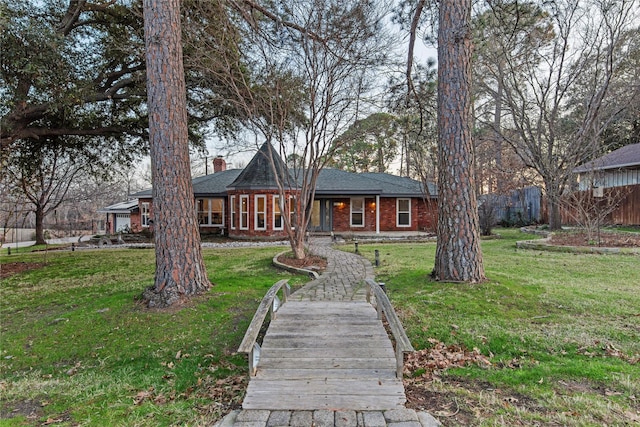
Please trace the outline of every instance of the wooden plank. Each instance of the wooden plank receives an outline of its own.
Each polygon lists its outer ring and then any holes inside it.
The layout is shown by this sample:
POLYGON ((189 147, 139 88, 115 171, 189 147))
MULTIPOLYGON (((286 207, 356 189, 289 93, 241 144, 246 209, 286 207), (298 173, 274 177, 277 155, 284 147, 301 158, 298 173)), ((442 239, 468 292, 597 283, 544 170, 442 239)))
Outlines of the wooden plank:
POLYGON ((389 395, 404 396, 404 391, 402 382, 394 378, 388 380, 376 379, 339 379, 335 378, 329 379, 286 379, 268 380, 257 377, 248 384, 247 393, 251 391, 258 394, 278 394, 282 395, 301 394, 311 395, 318 394, 351 395, 389 395))
POLYGON ((244 409, 294 410, 339 409, 362 410, 382 410, 402 407, 406 399, 402 381, 396 377, 396 357, 390 340, 374 308, 366 302, 332 302, 322 301, 306 302, 290 301, 279 309, 277 318, 271 322, 262 344, 262 354, 256 376, 251 378, 243 404, 244 409))
POLYGON ((386 368, 382 369, 369 367, 360 369, 348 368, 334 368, 328 369, 324 368, 314 369, 310 368, 286 369, 276 369, 259 367, 256 376, 263 380, 275 380, 295 378, 298 379, 344 379, 348 378, 359 379, 374 379, 389 380, 397 378, 395 370, 386 368))
POLYGON ((328 410, 332 411, 345 410, 364 411, 400 409, 404 407, 405 399, 391 396, 381 399, 377 396, 354 396, 344 395, 340 396, 340 400, 336 400, 334 396, 328 395, 315 395, 312 397, 305 395, 290 395, 282 396, 282 399, 274 399, 273 396, 263 395, 253 395, 245 398, 242 405, 245 410, 259 409, 268 410, 328 410))
POLYGON ((366 381, 362 379, 356 380, 333 379, 321 380, 263 380, 254 380, 250 382, 243 405, 243 409, 300 410, 327 409, 374 410, 394 409, 402 406, 406 400, 402 385, 395 377, 387 381, 383 381, 376 379, 366 381))
POLYGON ((395 366, 395 357, 369 358, 339 358, 333 357, 329 358, 325 357, 293 358, 281 358, 267 357, 266 355, 260 358, 260 370, 273 369, 317 368, 320 369, 356 369, 360 368, 371 369, 383 369, 391 366, 395 366))
POLYGON ((368 348, 364 354, 361 349, 349 347, 339 348, 290 348, 277 348, 279 347, 266 348, 262 346, 262 357, 277 358, 283 359, 288 358, 331 357, 341 358, 354 357, 369 357, 373 358, 386 357, 396 358, 393 349, 389 347, 379 348, 368 348))
POLYGON ((338 349, 347 346, 356 347, 362 349, 375 349, 380 347, 380 343, 374 340, 363 338, 348 340, 325 341, 323 340, 311 341, 305 342, 291 338, 283 338, 281 339, 270 339, 269 341, 265 340, 262 347, 263 349, 274 348, 317 348, 338 349))

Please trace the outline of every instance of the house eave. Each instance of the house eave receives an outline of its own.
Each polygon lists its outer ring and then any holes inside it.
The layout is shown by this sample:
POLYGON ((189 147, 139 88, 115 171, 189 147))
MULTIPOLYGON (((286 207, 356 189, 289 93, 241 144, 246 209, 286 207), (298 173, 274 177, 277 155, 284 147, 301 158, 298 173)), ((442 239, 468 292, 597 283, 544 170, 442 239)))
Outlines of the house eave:
POLYGON ((573 170, 573 173, 579 174, 597 171, 610 170, 633 168, 635 167, 640 168, 640 163, 636 162, 631 163, 596 167, 580 167, 573 170))

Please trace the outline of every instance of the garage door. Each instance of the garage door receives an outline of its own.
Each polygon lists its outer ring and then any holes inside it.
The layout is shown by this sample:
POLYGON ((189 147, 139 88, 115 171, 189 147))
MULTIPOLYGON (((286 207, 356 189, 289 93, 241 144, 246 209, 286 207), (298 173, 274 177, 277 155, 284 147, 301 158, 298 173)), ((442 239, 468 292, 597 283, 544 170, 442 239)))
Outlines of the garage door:
POLYGON ((116 232, 124 231, 130 229, 131 222, 130 221, 130 215, 128 214, 116 214, 116 219, 115 228, 116 232))

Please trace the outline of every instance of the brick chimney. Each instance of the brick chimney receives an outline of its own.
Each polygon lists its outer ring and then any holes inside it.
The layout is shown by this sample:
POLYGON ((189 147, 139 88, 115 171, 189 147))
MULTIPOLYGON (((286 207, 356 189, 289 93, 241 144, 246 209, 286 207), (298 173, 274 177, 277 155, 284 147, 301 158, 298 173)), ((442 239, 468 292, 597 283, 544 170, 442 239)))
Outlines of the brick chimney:
POLYGON ((213 171, 214 173, 221 172, 226 170, 226 162, 223 157, 219 155, 213 160, 213 171))

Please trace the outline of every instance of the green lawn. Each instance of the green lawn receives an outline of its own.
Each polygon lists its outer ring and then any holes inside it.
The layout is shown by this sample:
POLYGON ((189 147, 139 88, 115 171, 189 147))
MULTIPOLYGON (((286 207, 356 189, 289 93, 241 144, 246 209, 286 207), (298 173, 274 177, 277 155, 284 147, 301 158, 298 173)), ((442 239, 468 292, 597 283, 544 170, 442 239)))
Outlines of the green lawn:
POLYGON ((294 276, 271 267, 271 258, 283 248, 264 248, 260 249, 203 250, 210 279, 217 284, 207 295, 199 297, 186 307, 163 312, 144 309, 135 299, 153 282, 154 252, 148 249, 34 252, 0 257, 2 264, 9 262, 44 263, 41 267, 3 280, 0 290, 0 391, 2 395, 0 426, 42 425, 47 420, 56 425, 121 426, 204 425, 240 402, 247 373, 246 356, 234 354, 262 297, 276 281, 287 277, 292 285, 307 280, 305 276, 294 276))
POLYGON ((640 260, 638 256, 618 255, 568 254, 515 249, 515 241, 532 237, 512 230, 499 230, 503 239, 484 241, 482 245, 488 282, 477 285, 438 283, 429 278, 435 254, 435 244, 360 245, 361 252, 373 261, 375 248, 380 251, 381 265, 376 272, 378 281, 384 282, 412 342, 417 349, 430 347, 429 338, 471 349, 478 348, 483 355, 489 356, 493 366, 488 369, 474 366, 449 370, 432 381, 420 385, 431 401, 443 402, 439 407, 427 408, 442 415, 441 420, 445 425, 485 424, 489 425, 629 425, 640 422, 640 260))
MULTIPOLYGON (((288 278, 300 285, 306 278, 273 269, 271 259, 281 248, 203 250, 206 263, 214 288, 184 308, 160 312, 145 310, 135 300, 153 280, 154 250, 51 251, 0 256, 0 263, 17 262, 42 263, 41 267, 4 279, 0 288, 0 426, 72 425, 123 426, 207 425, 241 401, 247 373, 245 356, 234 353, 262 296, 277 279, 288 278)), ((434 243, 360 244, 360 250, 373 261, 375 248, 380 250, 382 264, 376 271, 379 281, 383 281, 416 350, 431 346, 430 339, 478 350, 492 361, 489 368, 470 366, 443 371, 427 381, 412 380, 412 394, 425 396, 424 407, 447 425, 631 425, 640 422, 640 263, 638 256, 551 253, 515 249, 515 240, 532 238, 512 230, 498 230, 504 238, 482 242, 488 282, 478 285, 436 283, 429 279, 435 251, 434 243)))

